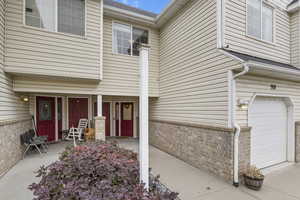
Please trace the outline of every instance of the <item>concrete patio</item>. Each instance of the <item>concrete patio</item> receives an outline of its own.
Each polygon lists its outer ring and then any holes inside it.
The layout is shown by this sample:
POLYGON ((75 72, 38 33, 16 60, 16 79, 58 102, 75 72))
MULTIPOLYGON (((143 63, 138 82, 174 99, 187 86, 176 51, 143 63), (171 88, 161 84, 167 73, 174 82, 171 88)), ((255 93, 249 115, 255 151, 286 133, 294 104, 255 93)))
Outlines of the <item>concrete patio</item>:
MULTIPOLYGON (((266 181, 262 190, 258 192, 249 190, 244 187, 236 188, 206 172, 195 168, 151 146, 150 153, 150 164, 154 174, 161 174, 161 181, 171 189, 180 193, 180 198, 183 200, 231 200, 239 199, 246 200, 293 200, 300 199, 300 165, 293 165, 267 175, 266 181)), ((0 200, 31 200, 33 197, 32 193, 27 188, 29 184, 38 181, 33 172, 37 170, 42 165, 47 165, 58 159, 59 154, 69 143, 50 144, 49 152, 42 156, 35 154, 31 154, 21 161, 3 177, 0 180, 0 200)), ((119 140, 122 147, 137 151, 138 146, 136 140, 131 140, 126 139, 119 140)))

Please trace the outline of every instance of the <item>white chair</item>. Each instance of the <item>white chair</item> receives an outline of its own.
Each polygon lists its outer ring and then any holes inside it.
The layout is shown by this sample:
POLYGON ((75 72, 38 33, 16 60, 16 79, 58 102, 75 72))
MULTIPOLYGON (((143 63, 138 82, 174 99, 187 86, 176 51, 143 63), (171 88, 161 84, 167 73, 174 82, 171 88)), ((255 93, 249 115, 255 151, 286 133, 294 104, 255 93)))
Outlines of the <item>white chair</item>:
POLYGON ((68 135, 66 138, 68 140, 75 140, 76 138, 80 141, 82 141, 82 137, 85 129, 87 128, 88 124, 88 119, 80 119, 78 124, 78 128, 73 128, 75 127, 70 128, 68 135))

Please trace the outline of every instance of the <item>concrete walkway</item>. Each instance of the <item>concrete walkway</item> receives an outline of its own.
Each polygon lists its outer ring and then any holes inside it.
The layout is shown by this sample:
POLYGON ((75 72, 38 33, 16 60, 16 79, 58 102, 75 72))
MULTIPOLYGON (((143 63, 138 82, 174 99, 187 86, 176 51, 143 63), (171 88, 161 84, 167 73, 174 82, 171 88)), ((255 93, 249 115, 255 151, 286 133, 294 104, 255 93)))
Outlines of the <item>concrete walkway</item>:
MULTIPOLYGON (((262 190, 258 192, 249 190, 244 187, 236 188, 208 173, 193 167, 151 146, 150 151, 150 164, 154 174, 161 174, 161 181, 171 189, 180 193, 180 198, 183 200, 265 200, 300 200, 300 165, 294 165, 272 173, 268 175, 262 190)), ((31 200, 33 197, 31 192, 27 188, 29 184, 39 181, 34 176, 33 172, 42 165, 47 165, 56 160, 59 154, 67 144, 65 143, 51 145, 48 153, 42 157, 36 154, 27 157, 21 161, 0 180, 0 200, 31 200)), ((136 140, 119 140, 122 147, 137 151, 138 147, 136 140)))

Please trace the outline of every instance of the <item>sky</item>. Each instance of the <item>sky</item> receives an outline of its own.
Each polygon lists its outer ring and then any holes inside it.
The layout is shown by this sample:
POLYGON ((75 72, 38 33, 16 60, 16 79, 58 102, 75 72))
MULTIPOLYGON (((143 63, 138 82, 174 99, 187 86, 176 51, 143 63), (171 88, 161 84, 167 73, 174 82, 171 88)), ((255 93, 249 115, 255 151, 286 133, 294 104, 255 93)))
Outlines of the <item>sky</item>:
POLYGON ((170 1, 171 0, 115 0, 117 1, 131 6, 135 7, 152 12, 159 14, 167 5, 170 1))

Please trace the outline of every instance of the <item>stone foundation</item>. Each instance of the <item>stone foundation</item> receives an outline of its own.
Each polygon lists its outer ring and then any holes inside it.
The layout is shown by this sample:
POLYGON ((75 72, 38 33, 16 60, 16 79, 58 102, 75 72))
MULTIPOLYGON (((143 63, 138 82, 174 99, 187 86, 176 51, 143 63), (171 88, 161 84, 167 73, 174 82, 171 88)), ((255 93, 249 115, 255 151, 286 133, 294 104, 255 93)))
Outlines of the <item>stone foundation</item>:
MULTIPOLYGON (((233 181, 233 145, 234 129, 218 127, 206 126, 184 123, 161 121, 156 121, 152 120, 150 123, 150 144, 178 158, 195 167, 206 170, 229 181, 233 181)), ((241 173, 250 162, 250 129, 242 129, 240 140, 240 165, 241 173)))
POLYGON ((296 122, 295 125, 295 158, 296 162, 300 162, 300 122, 296 122))
POLYGON ((26 118, 26 119, 15 120, 5 121, 0 122, 0 177, 3 175, 21 159, 24 148, 24 147, 21 146, 20 139, 20 135, 32 128, 32 123, 30 118, 26 118))
POLYGON ((241 173, 245 171, 249 166, 251 162, 251 141, 251 129, 249 128, 243 128, 240 134, 239 141, 239 169, 241 173))

